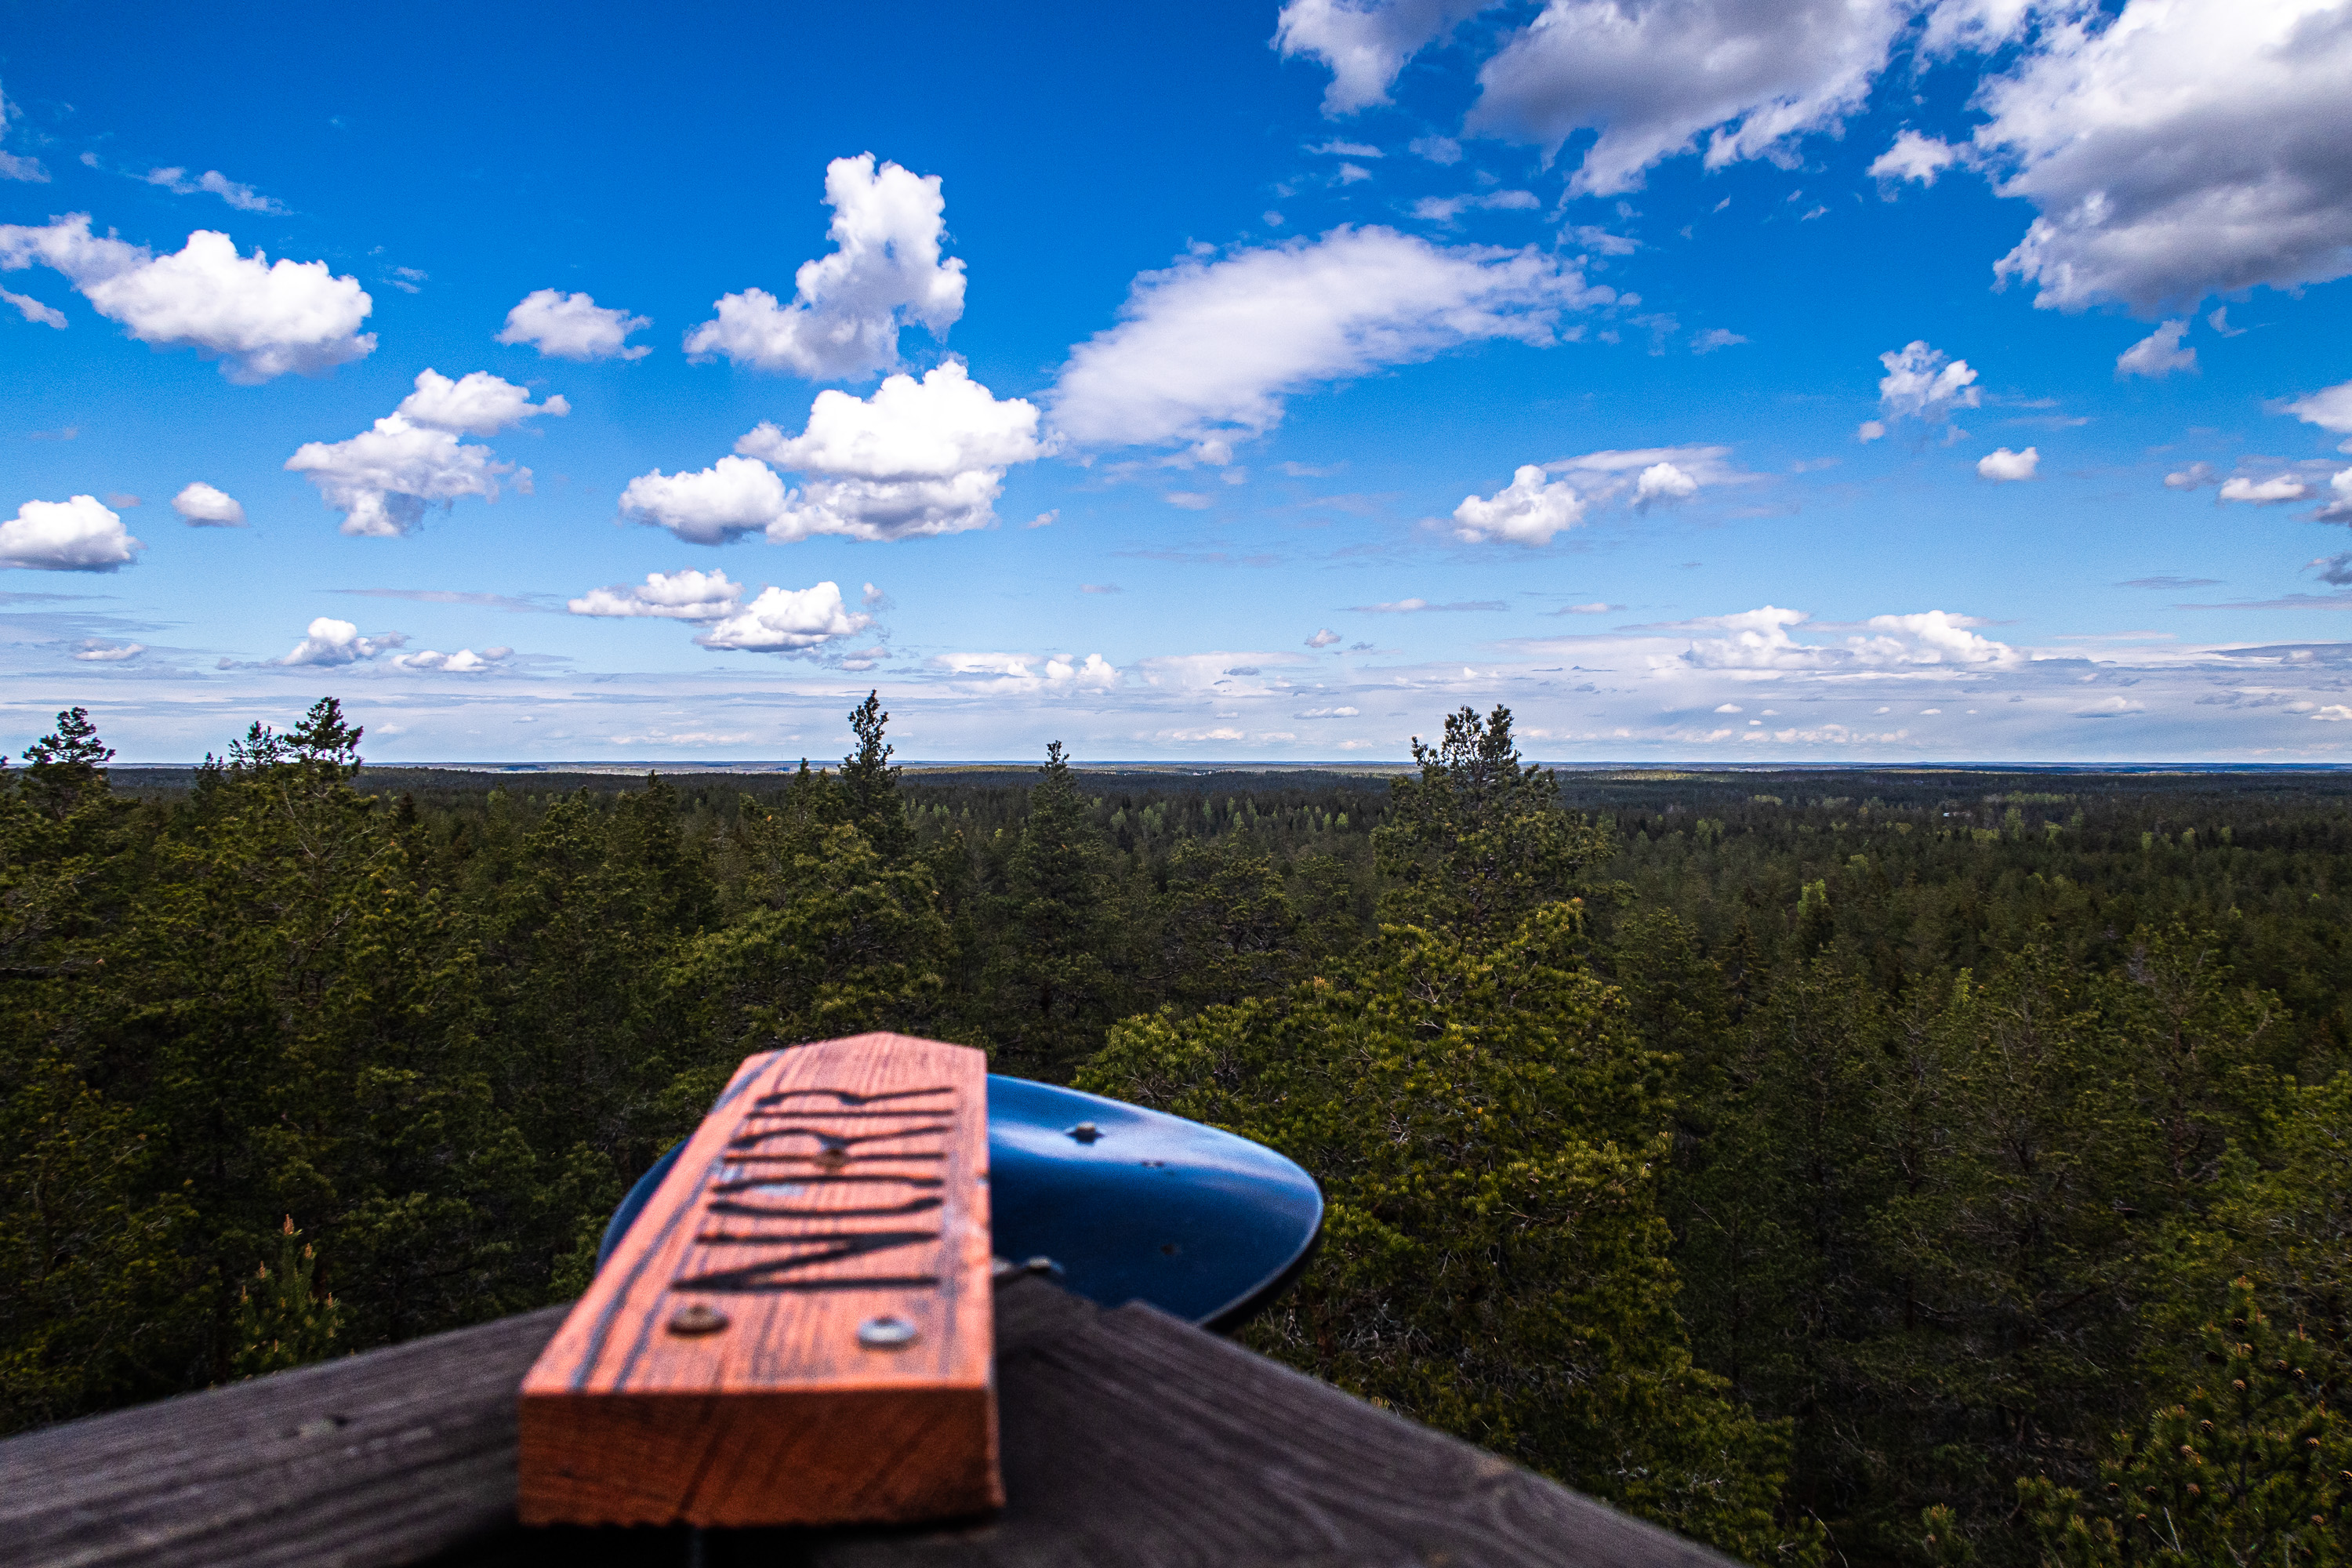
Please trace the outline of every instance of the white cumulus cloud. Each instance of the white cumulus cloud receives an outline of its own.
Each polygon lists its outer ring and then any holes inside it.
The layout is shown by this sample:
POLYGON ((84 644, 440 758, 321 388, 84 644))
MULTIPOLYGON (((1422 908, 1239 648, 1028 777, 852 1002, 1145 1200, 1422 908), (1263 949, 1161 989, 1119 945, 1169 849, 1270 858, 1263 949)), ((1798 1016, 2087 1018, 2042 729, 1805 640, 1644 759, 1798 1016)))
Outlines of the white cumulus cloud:
MULTIPOLYGON (((467 387, 480 372, 454 384, 428 370, 417 378, 418 388, 394 414, 376 420, 371 429, 341 442, 306 442, 283 466, 310 479, 329 508, 346 514, 340 531, 353 536, 396 537, 420 527, 428 506, 446 508, 470 494, 495 502, 506 477, 525 494, 530 490, 530 471, 497 459, 490 447, 461 443, 457 437, 468 418, 491 428, 533 414, 566 412, 561 398, 521 408, 493 388, 467 387), (406 411, 412 408, 437 423, 426 423, 406 411), (446 428, 437 420, 458 422, 446 428)), ((520 390, 487 377, 497 387, 527 398, 520 390)))
POLYGON ((1696 624, 1721 633, 1717 636, 1694 639, 1684 656, 1685 662, 1704 668, 1815 668, 1836 658, 1835 650, 1796 643, 1789 629, 1810 619, 1808 612, 1767 605, 1754 610, 1705 619, 1696 624))
POLYGON ((805 489, 769 530, 781 542, 820 532, 873 540, 944 533, 988 526, 1006 468, 1044 456, 1035 406, 1023 399, 998 400, 952 359, 917 379, 902 374, 887 378, 867 400, 831 389, 816 395, 802 435, 790 437, 764 422, 737 443, 737 452, 805 476, 805 489))
POLYGON ((2219 499, 2225 501, 2256 504, 2276 504, 2304 500, 2313 493, 2310 487, 2293 476, 2280 475, 2259 480, 2244 477, 2232 478, 2223 482, 2219 489, 2219 499))
POLYGON ((477 674, 491 670, 509 658, 514 650, 505 647, 490 647, 478 652, 464 647, 452 654, 428 649, 411 654, 395 655, 389 662, 398 668, 458 674, 477 674))
POLYGON ((1504 338, 1539 346, 1553 343, 1562 312, 1612 301, 1615 293, 1533 247, 1440 247, 1383 227, 1340 227, 1316 240, 1241 251, 1215 259, 1194 257, 1137 279, 1118 325, 1075 347, 1050 397, 1055 426, 1076 443, 1097 446, 1196 442, 1199 455, 1221 461, 1235 439, 1260 435, 1281 422, 1285 398, 1319 384, 1425 359, 1469 342, 1504 338))
POLYGON ((2029 480, 2036 478, 2039 459, 2038 448, 2030 446, 2020 453, 2003 447, 1980 458, 1976 468, 1981 478, 2002 482, 2029 480))
POLYGON ((171 504, 189 525, 199 527, 243 527, 247 525, 246 514, 241 503, 205 481, 193 481, 173 498, 171 504))
POLYGON ((1907 129, 1899 132, 1890 148, 1871 163, 1866 173, 1885 182, 1910 181, 1931 186, 1940 172, 1960 160, 1961 151, 1936 138, 1907 129))
POLYGON ((649 524, 668 528, 688 543, 722 544, 744 533, 763 531, 782 516, 791 498, 782 479, 764 463, 753 458, 723 456, 710 468, 666 476, 659 468, 631 480, 618 500, 622 513, 649 524))
POLYGON ((1319 649, 1332 646, 1343 640, 1341 636, 1329 628, 1320 628, 1306 640, 1306 646, 1313 648, 1319 649))
POLYGON ((2331 476, 2329 488, 2332 498, 2314 515, 2317 520, 2336 522, 2352 522, 2352 467, 2336 472, 2331 476))
POLYGON ((310 621, 304 637, 284 658, 271 662, 287 667, 338 667, 371 660, 405 645, 406 635, 395 632, 362 637, 354 623, 323 616, 310 621))
MULTIPOLYGON (((1934 421, 1948 418, 1954 409, 1979 406, 1981 392, 1975 384, 1979 374, 1963 360, 1953 360, 1924 341, 1915 341, 1900 350, 1883 353, 1879 358, 1887 374, 1878 384, 1883 409, 1888 419, 1906 417, 1934 421)), ((1867 432, 1862 437, 1865 441, 1875 437, 1867 432)))
POLYGON ((807 652, 835 639, 854 635, 870 626, 874 616, 848 610, 837 584, 826 580, 802 591, 769 586, 749 604, 720 620, 694 640, 705 647, 721 649, 793 653, 807 652))
MULTIPOLYGON (((1325 114, 1336 116, 1389 101, 1389 91, 1404 64, 1423 47, 1495 0, 1289 0, 1279 14, 1276 43, 1285 56, 1306 55, 1320 59, 1334 74, 1322 100, 1325 114)), ((1434 137, 1414 144, 1414 151, 1443 163, 1459 158, 1459 148, 1449 138, 1434 137)))
POLYGON ((1662 460, 1643 468, 1639 472, 1634 493, 1634 503, 1637 508, 1645 508, 1654 502, 1686 499, 1698 491, 1699 482, 1695 477, 1673 462, 1662 460))
POLYGON ((1055 694, 1087 690, 1108 690, 1119 685, 1123 674, 1097 653, 1090 653, 1081 661, 1069 655, 1038 655, 990 652, 948 654, 934 658, 933 667, 988 692, 1055 694))
POLYGON ((1498 539, 1528 545, 1546 545, 1559 532, 1575 526, 1583 518, 1584 503, 1573 487, 1564 480, 1548 481, 1543 467, 1525 464, 1515 470, 1513 483, 1488 498, 1466 496, 1453 513, 1458 537, 1474 542, 1498 539))
POLYGON ((415 389, 395 409, 395 416, 413 425, 459 434, 489 437, 537 415, 567 416, 569 404, 560 394, 533 405, 529 391, 486 372, 476 371, 454 381, 428 367, 415 377, 415 389))
POLYGON ((2000 194, 2029 198, 2041 212, 1999 271, 2037 286, 2036 304, 2074 310, 2107 299, 2147 310, 2263 283, 2283 289, 2333 279, 2352 268, 2352 15, 2339 0, 2131 0, 2112 18, 2090 5, 2047 25, 2038 44, 2011 70, 1985 83, 1978 100, 1990 118, 1974 132, 1975 144, 2002 174, 2000 194))
POLYGON ((82 641, 71 657, 78 661, 99 663, 119 663, 135 659, 147 651, 146 646, 135 642, 113 643, 91 637, 82 641))
POLYGON ((503 328, 494 341, 504 344, 534 346, 542 356, 583 362, 616 358, 630 362, 649 354, 649 346, 625 344, 627 335, 652 325, 651 318, 632 315, 623 310, 599 307, 588 292, 566 293, 551 288, 532 291, 509 311, 503 328))
POLYGON ((997 399, 952 359, 918 379, 904 374, 889 376, 866 399, 831 389, 816 395, 802 434, 790 437, 766 422, 737 441, 736 454, 698 473, 648 474, 632 481, 620 499, 623 513, 671 530, 693 543, 718 543, 755 530, 782 543, 825 533, 875 542, 937 535, 991 526, 1007 467, 1037 458, 1050 448, 1038 436, 1039 411, 1024 399, 997 399), (789 489, 770 465, 800 474, 802 487, 789 489))
POLYGON ((2150 335, 2130 345, 2116 360, 2116 374, 2118 380, 2134 375, 2160 380, 2176 371, 2194 373, 2198 368, 2197 353, 2193 347, 2183 348, 2181 342, 2190 324, 2185 318, 2163 321, 2150 335))
POLYGON ((1638 7, 1614 0, 1550 0, 1528 25, 1512 34, 1479 70, 1481 96, 1465 121, 1469 132, 1532 143, 1551 153, 1580 131, 1598 132, 1569 182, 1571 195, 1612 195, 1639 188, 1652 164, 1705 145, 1705 164, 1711 169, 1759 157, 1793 163, 1792 142, 1805 133, 1835 129, 1862 105, 1913 9, 1902 0, 1654 0, 1638 7))
POLYGON ((75 495, 62 502, 31 500, 22 503, 15 518, 0 522, 0 568, 47 571, 110 572, 131 563, 143 544, 128 533, 119 514, 90 495, 75 495))
POLYGON ((649 573, 644 584, 600 587, 567 603, 570 614, 606 617, 649 617, 697 622, 720 621, 736 610, 744 586, 730 580, 722 571, 705 572, 688 570, 669 574, 649 573))
POLYGON ((1602 450, 1516 469, 1512 483, 1491 497, 1468 496, 1453 513, 1458 537, 1473 542, 1498 539, 1533 545, 1547 544, 1556 534, 1584 521, 1592 510, 1622 500, 1637 510, 1689 499, 1706 486, 1750 482, 1759 477, 1741 472, 1727 461, 1731 448, 1722 446, 1690 445, 1672 447, 1602 450), (1547 475, 1563 476, 1547 482, 1547 475))
MULTIPOLYGON (((2335 434, 2352 436, 2352 380, 2326 388, 2284 405, 2283 410, 2303 421, 2335 434)), ((2352 451, 2352 442, 2348 442, 2340 449, 2352 451)))
POLYGON ((1849 636, 1843 644, 1800 642, 1792 633, 1811 619, 1808 612, 1767 605, 1754 610, 1688 623, 1718 635, 1695 638, 1683 657, 1684 663, 1699 668, 1815 671, 1947 665, 2006 666, 2019 662, 2021 656, 2011 647, 1975 632, 1976 619, 1942 611, 1871 616, 1864 624, 1866 633, 1849 636))
POLYGON ((1879 615, 1864 622, 1873 636, 1850 637, 1847 644, 1860 660, 1874 664, 2009 664, 2021 657, 2009 646, 1979 635, 1971 628, 1981 623, 1973 618, 1939 610, 1906 615, 1879 615))
MULTIPOLYGON (((1703 151, 1709 169, 1758 156, 1793 165, 1800 136, 1841 132, 1909 37, 1918 65, 1971 54, 1996 69, 1979 79, 1973 105, 1986 115, 1965 149, 1906 129, 1869 169, 1882 183, 1930 182, 1955 163, 1984 169, 2001 195, 2027 198, 2039 212, 1997 273, 2035 285, 2038 305, 2072 310, 2111 300, 2147 312, 2261 283, 2285 289, 2352 274, 2352 13, 2331 0, 1547 0, 1532 16, 1498 28, 1477 73, 1482 94, 1465 120, 1465 132, 1534 143, 1551 155, 1580 132, 1594 133, 1570 181, 1570 193, 1608 195, 1636 188, 1658 160, 1703 151)), ((1384 101, 1403 63, 1486 6, 1476 0, 1290 0, 1276 39, 1286 53, 1316 56, 1333 70, 1325 111, 1337 115, 1384 101)))
POLYGON ((1622 500, 1644 511, 1653 504, 1686 500, 1704 487, 1756 482, 1758 476, 1741 471, 1727 460, 1732 450, 1728 446, 1695 444, 1666 447, 1602 450, 1556 460, 1544 465, 1546 471, 1565 476, 1578 487, 1588 506, 1600 506, 1622 500))
POLYGON ((341 442, 307 442, 283 466, 310 479, 330 508, 346 513, 340 531, 354 536, 394 537, 415 531, 430 505, 452 506, 457 499, 472 494, 495 502, 504 478, 530 494, 530 470, 497 460, 491 447, 460 443, 459 434, 490 435, 540 415, 564 416, 570 407, 560 395, 533 405, 528 391, 482 371, 453 381, 428 367, 415 378, 414 390, 391 415, 375 421, 372 429, 341 442))
POLYGON ((963 310, 965 279, 962 260, 940 258, 944 205, 939 176, 919 177, 893 162, 880 164, 869 154, 835 160, 827 165, 824 198, 835 213, 828 233, 835 250, 802 265, 795 276, 795 296, 788 305, 757 287, 725 296, 715 304, 719 316, 687 333, 684 348, 694 356, 723 355, 737 363, 814 379, 856 380, 898 364, 897 338, 903 323, 919 323, 940 340, 963 310))
POLYGON ((70 214, 42 226, 0 226, 0 270, 18 270, 38 262, 58 270, 103 315, 123 325, 131 337, 159 347, 189 346, 219 359, 222 374, 234 383, 251 385, 289 372, 316 375, 372 353, 376 337, 359 331, 373 301, 353 278, 334 276, 325 262, 269 261, 260 250, 244 258, 226 233, 194 231, 181 251, 159 257, 144 247, 91 234, 89 214, 70 214))

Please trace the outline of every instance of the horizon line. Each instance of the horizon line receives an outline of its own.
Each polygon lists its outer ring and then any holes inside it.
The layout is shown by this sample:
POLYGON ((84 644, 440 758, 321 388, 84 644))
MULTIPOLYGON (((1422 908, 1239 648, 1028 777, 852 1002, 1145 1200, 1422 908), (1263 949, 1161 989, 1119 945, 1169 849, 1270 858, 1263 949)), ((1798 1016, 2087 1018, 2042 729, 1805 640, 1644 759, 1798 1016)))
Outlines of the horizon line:
MULTIPOLYGON (((1922 759, 1867 761, 1648 760, 1572 761, 1525 757, 1522 764, 1572 773, 1618 772, 1739 773, 1874 771, 2134 773, 2137 772, 2352 773, 2352 762, 2233 762, 2207 759, 1943 761, 1922 759)), ((815 772, 836 771, 831 759, 817 766, 814 758, 768 759, 622 759, 539 761, 364 761, 361 769, 476 773, 523 776, 546 773, 688 773, 759 774, 795 773, 806 763, 815 772)), ((1235 772, 1385 772, 1414 770, 1412 760, 1364 758, 1320 760, 1231 759, 1108 759, 1069 763, 1073 772, 1124 771, 1189 774, 1235 772)), ((1037 770, 1044 765, 1036 759, 974 759, 894 762, 891 766, 913 773, 981 769, 1037 770)), ((195 770, 205 765, 201 761, 115 762, 105 764, 110 770, 195 770)))

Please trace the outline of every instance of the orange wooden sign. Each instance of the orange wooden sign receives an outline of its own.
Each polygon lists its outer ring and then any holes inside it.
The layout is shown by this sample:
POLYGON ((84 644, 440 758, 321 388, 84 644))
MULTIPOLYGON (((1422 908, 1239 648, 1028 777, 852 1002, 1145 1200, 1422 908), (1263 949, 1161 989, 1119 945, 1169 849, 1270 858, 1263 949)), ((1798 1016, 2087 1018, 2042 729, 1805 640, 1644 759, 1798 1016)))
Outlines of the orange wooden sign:
POLYGON ((994 1395, 984 1055, 975 1049, 880 1032, 750 1057, 523 1383, 520 1415, 520 1515, 525 1523, 808 1524, 947 1518, 1001 1507, 994 1395))

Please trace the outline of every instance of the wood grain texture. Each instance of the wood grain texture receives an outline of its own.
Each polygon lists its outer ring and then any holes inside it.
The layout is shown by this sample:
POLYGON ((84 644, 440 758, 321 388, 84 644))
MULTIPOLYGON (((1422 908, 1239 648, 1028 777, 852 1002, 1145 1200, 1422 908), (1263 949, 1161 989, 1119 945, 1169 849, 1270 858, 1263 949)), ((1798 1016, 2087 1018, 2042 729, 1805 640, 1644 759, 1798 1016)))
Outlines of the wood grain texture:
POLYGON ((0 1560, 21 1568, 175 1568, 210 1564, 319 1564, 362 1568, 419 1562, 457 1543, 511 1529, 515 1514, 515 1388, 565 1314, 558 1308, 26 1434, 0 1443, 0 1560))
POLYGON ((1084 1563, 1102 1568, 1364 1568, 1447 1563, 1458 1568, 1728 1568, 1724 1559, 1445 1436, 1415 1426, 1139 1306, 1104 1312, 1034 1277, 1017 1277, 997 1289, 998 1367, 1008 1506, 992 1521, 965 1527, 709 1531, 695 1559, 683 1529, 523 1528, 515 1523, 517 1383, 562 1318, 557 1309, 0 1441, 0 1557, 28 1568, 317 1563, 377 1568, 429 1562, 442 1568, 1043 1568, 1084 1563))
POLYGON ((1498 1568, 1729 1568, 1726 1559, 1450 1437, 1400 1418, 1139 1304, 1107 1312, 1037 1283, 1002 1292, 999 1369, 1009 1506, 996 1521, 961 1531, 830 1532, 716 1542, 712 1565, 792 1563, 833 1568, 1284 1568, 1443 1564, 1498 1568))
POLYGON ((758 1525, 933 1519, 979 1513, 1001 1505, 992 1375, 984 1055, 974 1049, 892 1034, 866 1034, 749 1058, 521 1385, 520 1514, 526 1523, 758 1525), (861 1329, 880 1322, 912 1331, 904 1344, 883 1344, 861 1329))

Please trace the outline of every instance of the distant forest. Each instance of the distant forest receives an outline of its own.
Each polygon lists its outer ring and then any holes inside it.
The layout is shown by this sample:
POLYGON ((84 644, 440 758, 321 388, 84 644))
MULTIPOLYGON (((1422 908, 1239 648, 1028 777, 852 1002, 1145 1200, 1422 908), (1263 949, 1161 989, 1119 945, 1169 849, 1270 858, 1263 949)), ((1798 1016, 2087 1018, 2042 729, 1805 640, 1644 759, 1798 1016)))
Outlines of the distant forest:
POLYGON ((850 758, 789 775, 494 776, 372 767, 332 700, 285 734, 258 726, 184 778, 120 769, 79 709, 0 777, 0 1431, 19 1429, 540 1307, 582 1290, 612 1206, 751 1051, 883 1026, 986 1047, 997 1070, 1063 1082, 1232 1128, 1298 1159, 1330 1200, 1324 1246, 1295 1292, 1246 1332, 1256 1349, 1759 1564, 2337 1564, 2352 1559, 2352 777, 1912 770, 1552 773, 1519 760, 1507 711, 1453 713, 1407 774, 1085 773, 1054 748, 1036 770, 899 773, 871 699, 850 758))

